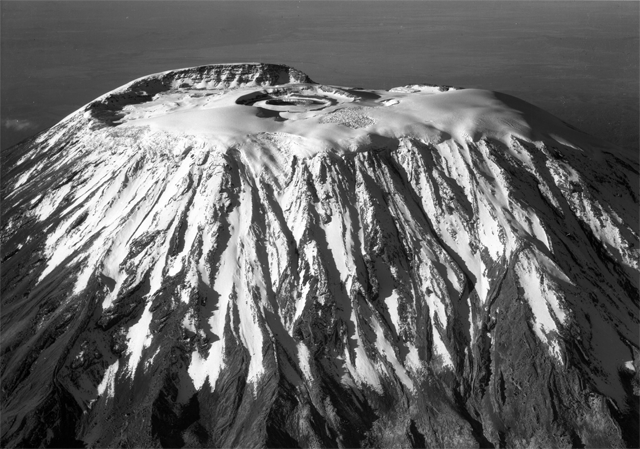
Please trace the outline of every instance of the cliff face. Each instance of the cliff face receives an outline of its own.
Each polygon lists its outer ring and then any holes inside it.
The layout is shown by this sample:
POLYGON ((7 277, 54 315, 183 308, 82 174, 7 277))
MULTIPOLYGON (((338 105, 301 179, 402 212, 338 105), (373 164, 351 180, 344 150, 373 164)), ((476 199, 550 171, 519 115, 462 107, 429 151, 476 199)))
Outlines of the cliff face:
POLYGON ((10 150, 3 161, 2 244, 2 446, 269 447, 613 447, 638 445, 638 156, 595 141, 531 105, 503 94, 415 85, 381 92, 315 85, 301 72, 281 66, 247 64, 184 69, 137 80, 95 101, 41 135, 10 150))

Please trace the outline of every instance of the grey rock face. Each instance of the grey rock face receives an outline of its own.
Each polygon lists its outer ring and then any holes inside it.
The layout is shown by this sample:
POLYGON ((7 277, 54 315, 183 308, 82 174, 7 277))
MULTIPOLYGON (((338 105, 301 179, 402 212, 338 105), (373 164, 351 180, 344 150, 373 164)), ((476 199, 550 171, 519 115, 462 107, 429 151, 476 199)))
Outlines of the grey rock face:
POLYGON ((293 68, 265 64, 234 64, 173 71, 137 80, 94 101, 49 130, 7 151, 2 162, 1 446, 125 447, 637 447, 640 352, 638 348, 638 156, 591 138, 527 103, 499 93, 418 85, 380 91, 321 86, 293 68))

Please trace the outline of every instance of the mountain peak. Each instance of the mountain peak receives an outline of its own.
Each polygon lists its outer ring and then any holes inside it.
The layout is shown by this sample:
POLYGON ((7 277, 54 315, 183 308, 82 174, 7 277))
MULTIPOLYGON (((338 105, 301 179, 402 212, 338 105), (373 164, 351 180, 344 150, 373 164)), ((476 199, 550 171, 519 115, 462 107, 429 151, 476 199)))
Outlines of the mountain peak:
POLYGON ((638 159, 590 137, 526 102, 497 92, 414 84, 387 90, 369 90, 318 84, 297 70, 281 65, 246 63, 183 69, 144 77, 100 97, 39 136, 8 151, 2 181, 2 446, 48 445, 210 447, 226 446, 324 447, 637 445, 637 397, 640 390, 638 336, 638 159))

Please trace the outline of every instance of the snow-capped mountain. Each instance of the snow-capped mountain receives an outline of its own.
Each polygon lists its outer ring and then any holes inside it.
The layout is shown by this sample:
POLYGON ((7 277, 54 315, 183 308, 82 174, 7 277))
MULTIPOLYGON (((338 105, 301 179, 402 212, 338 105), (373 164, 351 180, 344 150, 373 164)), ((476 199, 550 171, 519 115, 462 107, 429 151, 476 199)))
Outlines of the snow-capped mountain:
POLYGON ((638 155, 601 142, 522 100, 496 92, 424 85, 398 87, 388 91, 320 85, 295 69, 279 65, 248 63, 187 68, 144 77, 100 97, 45 132, 5 152, 2 163, 2 297, 1 322, 2 446, 182 447, 637 447, 640 380, 638 269, 638 155))

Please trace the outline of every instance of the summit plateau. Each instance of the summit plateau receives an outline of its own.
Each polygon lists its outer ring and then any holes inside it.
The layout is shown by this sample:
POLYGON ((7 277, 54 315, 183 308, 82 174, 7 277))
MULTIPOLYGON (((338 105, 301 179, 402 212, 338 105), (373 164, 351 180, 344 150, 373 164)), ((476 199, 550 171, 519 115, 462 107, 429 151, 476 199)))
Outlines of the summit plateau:
POLYGON ((283 65, 250 63, 214 65, 170 71, 140 78, 94 100, 49 129, 9 149, 2 156, 0 401, 2 409, 0 445, 11 447, 637 447, 640 379, 638 267, 639 248, 638 155, 601 141, 522 100, 496 92, 419 84, 379 90, 317 84, 302 72, 283 65))

